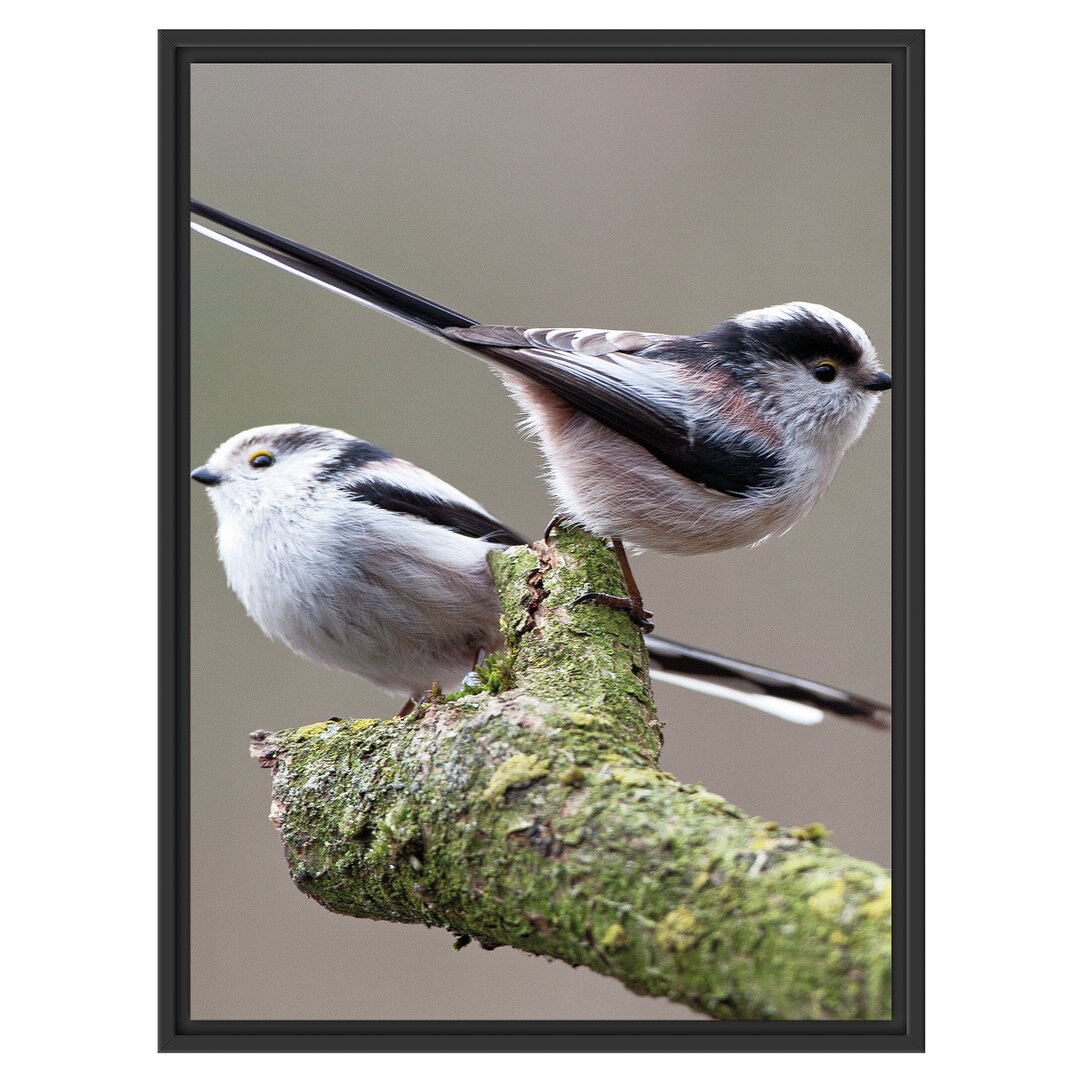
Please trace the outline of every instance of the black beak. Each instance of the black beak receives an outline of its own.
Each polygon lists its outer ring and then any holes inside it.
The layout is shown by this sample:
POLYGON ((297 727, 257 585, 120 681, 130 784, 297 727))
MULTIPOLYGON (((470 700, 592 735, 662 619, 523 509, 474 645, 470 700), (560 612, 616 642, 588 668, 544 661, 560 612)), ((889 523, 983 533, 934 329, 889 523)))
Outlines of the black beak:
POLYGON ((863 388, 867 390, 878 392, 889 390, 892 386, 892 379, 890 374, 886 372, 880 372, 870 381, 863 384, 863 388))
POLYGON ((221 476, 213 472, 204 465, 190 473, 191 479, 207 486, 215 486, 223 480, 221 476))

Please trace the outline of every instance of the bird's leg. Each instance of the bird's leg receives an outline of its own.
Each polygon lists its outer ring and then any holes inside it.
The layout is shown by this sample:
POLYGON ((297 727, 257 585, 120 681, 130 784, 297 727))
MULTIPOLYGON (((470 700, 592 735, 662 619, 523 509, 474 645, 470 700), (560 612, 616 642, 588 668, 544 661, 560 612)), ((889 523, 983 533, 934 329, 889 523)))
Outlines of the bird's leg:
POLYGON ((443 695, 439 682, 433 682, 431 689, 421 694, 419 698, 411 697, 405 704, 395 718, 399 718, 416 714, 420 714, 429 706, 440 701, 443 695))
MULTIPOLYGON (((598 603, 627 613, 631 620, 646 634, 655 629, 651 619, 653 613, 645 609, 640 591, 633 576, 623 544, 619 538, 611 537, 613 549, 621 568, 628 593, 627 597, 617 597, 613 595, 593 592, 584 594, 573 601, 573 605, 586 602, 598 603)), ((550 541, 551 533, 569 519, 564 514, 556 514, 547 525, 543 538, 546 543, 550 541)))
POLYGON ((438 681, 433 682, 430 690, 423 693, 417 701, 416 706, 416 712, 421 713, 429 707, 433 705, 438 704, 442 701, 444 694, 438 681))
POLYGON ((608 594, 590 592, 577 598, 572 605, 586 602, 597 603, 626 612, 632 621, 647 634, 655 628, 651 620, 653 613, 645 609, 640 591, 633 576, 623 544, 619 538, 612 537, 613 549, 621 568, 628 593, 627 597, 618 597, 608 594))

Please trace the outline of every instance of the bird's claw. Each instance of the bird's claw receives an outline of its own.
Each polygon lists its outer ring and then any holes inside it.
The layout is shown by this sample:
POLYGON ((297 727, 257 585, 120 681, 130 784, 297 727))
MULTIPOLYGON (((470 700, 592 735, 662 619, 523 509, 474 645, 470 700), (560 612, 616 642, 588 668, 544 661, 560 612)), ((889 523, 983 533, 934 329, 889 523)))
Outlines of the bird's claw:
POLYGON ((552 532, 564 525, 568 519, 562 514, 555 514, 546 526, 543 536, 544 543, 550 543, 552 532))
POLYGON ((595 603, 625 612, 634 624, 640 628, 644 634, 651 633, 655 627, 651 620, 653 613, 645 609, 639 600, 635 602, 634 598, 626 597, 619 597, 608 594, 594 592, 590 592, 577 597, 570 606, 576 606, 583 603, 595 603))
POLYGON ((441 688, 438 682, 434 682, 430 690, 425 692, 418 697, 410 697, 396 715, 395 719, 404 718, 421 714, 430 706, 439 702, 443 696, 441 688))

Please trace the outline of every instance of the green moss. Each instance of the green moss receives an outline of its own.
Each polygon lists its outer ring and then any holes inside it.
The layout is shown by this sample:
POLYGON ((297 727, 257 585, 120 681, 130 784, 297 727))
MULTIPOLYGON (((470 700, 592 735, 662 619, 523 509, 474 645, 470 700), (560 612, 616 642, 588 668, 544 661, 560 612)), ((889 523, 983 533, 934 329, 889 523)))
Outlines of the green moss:
POLYGON ((644 787, 654 785, 658 779, 663 779, 666 775, 654 770, 631 767, 615 767, 610 770, 610 778, 620 784, 633 787, 644 787))
POLYGON ((617 923, 610 924, 602 937, 600 944, 604 949, 611 950, 624 948, 627 944, 628 940, 628 936, 622 925, 617 923))
POLYGON ((722 797, 715 794, 703 791, 700 791, 691 796, 698 805, 714 808, 723 811, 728 808, 728 802, 722 797))
MULTIPOLYGON (((560 529, 555 531, 556 569, 542 568, 537 552, 514 549, 488 557, 506 612, 525 601, 524 617, 507 616, 507 646, 513 657, 515 686, 542 700, 567 707, 571 724, 589 727, 595 725, 637 732, 639 744, 651 750, 653 758, 659 751, 659 727, 652 704, 648 678, 648 660, 640 631, 620 612, 595 605, 574 605, 574 601, 586 591, 617 592, 625 586, 616 560, 603 544, 579 529, 560 529), (565 657, 573 655, 576 663, 568 666, 565 657)), ((551 559, 553 550, 544 547, 544 559, 551 559)))
POLYGON ((549 764, 547 760, 542 761, 534 754, 516 754, 497 767, 483 793, 483 797, 493 806, 501 802, 508 790, 527 786, 535 780, 547 775, 549 771, 549 764))
POLYGON ((812 823, 807 825, 795 828, 791 830, 791 835, 797 839, 804 841, 815 842, 821 842, 828 836, 830 831, 821 823, 812 823))
POLYGON ((811 910, 825 919, 835 919, 844 908, 844 883, 840 880, 834 880, 812 895, 807 901, 807 905, 811 910))
POLYGON ((666 914, 656 928, 656 938, 661 947, 669 951, 684 953, 695 945, 702 935, 702 928, 692 912, 684 905, 666 914))
POLYGON ((587 775, 585 770, 576 764, 572 764, 558 775, 558 779, 562 784, 573 787, 578 787, 582 785, 587 775))
POLYGON ((503 613, 501 624, 504 636, 510 646, 527 625, 529 618, 529 590, 524 584, 528 577, 540 567, 537 553, 531 548, 522 547, 509 549, 504 552, 493 552, 488 559, 496 586, 503 598, 503 613))
POLYGON ((442 695, 441 702, 456 702, 482 694, 497 695, 513 687, 513 657, 507 652, 492 653, 478 664, 460 691, 442 695))
POLYGON ((380 823, 380 827, 395 846, 400 846, 408 841, 416 832, 416 825, 413 819, 408 806, 404 803, 397 803, 390 808, 380 823))
POLYGON ((513 687, 513 662, 510 654, 503 652, 497 652, 489 655, 476 666, 475 673, 481 688, 491 694, 496 695, 513 687))
POLYGON ((351 839, 359 835, 365 827, 367 820, 363 814, 353 805, 346 806, 338 823, 338 832, 343 839, 351 839))
POLYGON ((294 734, 296 738, 301 739, 311 738, 322 734, 332 725, 328 722, 320 722, 295 729, 294 734))
POLYGON ((573 724, 580 727, 587 727, 596 725, 611 726, 610 721, 605 718, 579 711, 573 711, 569 713, 568 719, 573 724))
POLYGON ((874 878, 867 875, 865 869, 851 869, 844 872, 843 879, 847 884, 860 888, 870 888, 873 884, 874 878))
POLYGON ((872 919, 881 920, 891 916, 891 881, 886 880, 883 884, 879 895, 875 898, 862 904, 859 909, 861 913, 872 919))

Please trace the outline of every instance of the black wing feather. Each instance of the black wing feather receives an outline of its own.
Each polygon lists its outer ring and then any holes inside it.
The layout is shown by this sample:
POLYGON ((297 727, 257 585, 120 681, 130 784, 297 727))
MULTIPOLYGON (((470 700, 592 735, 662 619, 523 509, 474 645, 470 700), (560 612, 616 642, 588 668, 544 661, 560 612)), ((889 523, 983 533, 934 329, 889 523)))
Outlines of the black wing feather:
POLYGON ((639 445, 676 472, 693 481, 730 496, 744 497, 752 492, 778 486, 783 480, 780 457, 775 452, 763 450, 758 439, 737 430, 690 439, 683 414, 637 392, 632 385, 555 354, 550 357, 534 349, 485 348, 473 345, 474 350, 541 385, 584 413, 639 445))
POLYGON ((412 490, 376 476, 370 476, 344 486, 352 500, 369 504, 391 512, 409 515, 466 536, 496 544, 525 545, 529 543, 528 539, 485 513, 463 504, 452 502, 412 490))

